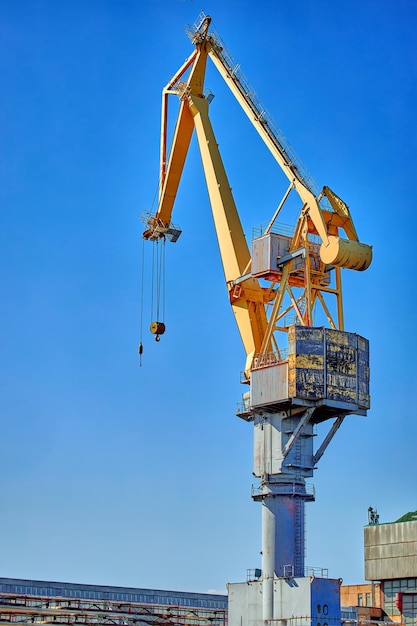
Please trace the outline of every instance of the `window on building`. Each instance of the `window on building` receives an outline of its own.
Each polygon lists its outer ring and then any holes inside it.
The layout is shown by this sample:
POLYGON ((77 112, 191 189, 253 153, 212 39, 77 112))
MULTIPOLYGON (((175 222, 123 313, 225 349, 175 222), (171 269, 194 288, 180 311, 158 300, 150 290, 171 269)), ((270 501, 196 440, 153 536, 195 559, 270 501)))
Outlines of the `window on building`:
POLYGON ((363 595, 364 594, 360 593, 358 595, 358 606, 363 606, 363 595))
POLYGON ((366 606, 369 607, 371 606, 371 593, 367 592, 366 595, 366 599, 365 597, 366 602, 366 606))

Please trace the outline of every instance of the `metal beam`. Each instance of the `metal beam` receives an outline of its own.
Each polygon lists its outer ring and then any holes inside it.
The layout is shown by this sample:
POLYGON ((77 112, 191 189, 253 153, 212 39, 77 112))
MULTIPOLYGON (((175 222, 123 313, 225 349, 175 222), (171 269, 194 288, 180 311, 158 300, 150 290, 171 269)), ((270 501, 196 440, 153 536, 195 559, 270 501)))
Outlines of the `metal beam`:
POLYGON ((303 416, 300 420, 296 428, 290 437, 282 452, 284 459, 288 454, 299 437, 304 426, 307 424, 315 410, 315 406, 311 408, 307 409, 303 416))
POLYGON ((339 427, 340 427, 345 417, 345 415, 341 416, 338 416, 333 423, 331 428, 321 445, 314 456, 313 460, 314 466, 319 461, 339 427))

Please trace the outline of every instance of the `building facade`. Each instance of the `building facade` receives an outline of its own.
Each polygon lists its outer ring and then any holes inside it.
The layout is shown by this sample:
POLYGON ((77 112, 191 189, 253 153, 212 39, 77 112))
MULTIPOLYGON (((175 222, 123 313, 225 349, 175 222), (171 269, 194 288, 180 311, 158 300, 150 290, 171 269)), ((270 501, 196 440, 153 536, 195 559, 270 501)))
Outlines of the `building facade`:
POLYGON ((417 514, 409 513, 396 522, 387 524, 370 524, 364 528, 365 562, 365 579, 375 582, 379 581, 381 585, 382 607, 385 613, 392 621, 401 623, 407 626, 416 626, 417 622, 417 514))
POLYGON ((355 585, 341 585, 341 606, 342 618, 347 622, 367 623, 371 621, 376 622, 384 620, 384 612, 382 608, 383 601, 381 587, 379 583, 367 583, 355 585))
POLYGON ((368 583, 356 585, 342 585, 341 590, 341 606, 364 607, 368 608, 372 607, 377 608, 377 607, 382 608, 382 601, 381 588, 379 582, 374 582, 372 583, 368 583))

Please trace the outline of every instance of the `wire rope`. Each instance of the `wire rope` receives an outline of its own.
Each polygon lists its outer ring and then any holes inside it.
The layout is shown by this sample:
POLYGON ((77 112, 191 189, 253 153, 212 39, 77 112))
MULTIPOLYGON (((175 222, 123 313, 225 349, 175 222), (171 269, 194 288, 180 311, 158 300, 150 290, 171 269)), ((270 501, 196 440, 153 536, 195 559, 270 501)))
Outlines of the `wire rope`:
POLYGON ((165 240, 163 239, 159 248, 158 254, 157 265, 156 288, 157 295, 156 296, 156 314, 158 322, 164 322, 165 310, 165 240))
POLYGON ((152 261, 151 282, 151 312, 150 310, 151 316, 151 323, 154 317, 153 314, 154 309, 155 293, 155 256, 156 256, 155 252, 157 244, 157 243, 153 242, 152 249, 152 261))
POLYGON ((142 256, 141 279, 141 290, 140 313, 140 321, 139 338, 139 342, 138 351, 140 359, 140 366, 142 366, 143 342, 143 320, 144 298, 144 268, 145 264, 144 259, 145 259, 144 252, 145 249, 144 244, 144 239, 142 239, 142 256))
POLYGON ((162 320, 165 324, 165 307, 166 285, 166 242, 164 238, 162 249, 163 247, 163 252, 162 273, 162 279, 163 283, 162 292, 162 320))

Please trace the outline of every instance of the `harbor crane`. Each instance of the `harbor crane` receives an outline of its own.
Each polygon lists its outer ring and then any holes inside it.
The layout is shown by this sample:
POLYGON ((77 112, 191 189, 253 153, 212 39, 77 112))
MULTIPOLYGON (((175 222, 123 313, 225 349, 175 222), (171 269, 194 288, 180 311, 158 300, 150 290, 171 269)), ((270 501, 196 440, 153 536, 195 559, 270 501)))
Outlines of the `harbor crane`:
MULTIPOLYGON (((201 14, 197 23, 186 30, 195 49, 162 91, 159 199, 156 213, 145 213, 142 218, 146 225, 142 238, 152 241, 177 241, 182 231, 172 222, 172 213, 192 135, 195 131, 202 160, 229 298, 246 354, 243 382, 247 385, 237 415, 254 426, 254 475, 260 480, 252 495, 262 506, 262 568, 250 583, 229 585, 229 625, 242 626, 288 619, 303 615, 303 624, 339 622, 340 618, 339 581, 305 575, 304 504, 315 499, 306 483, 345 417, 350 414, 366 415, 369 405, 369 345, 365 337, 344 330, 341 269, 367 270, 372 260, 372 247, 360 242, 348 205, 327 186, 319 190, 295 153, 260 101, 211 24, 211 17, 201 14), (205 75, 208 58, 213 63, 288 180, 288 186, 268 224, 260 228, 250 247, 246 239, 210 119, 209 110, 212 94, 205 91, 205 75), (281 227, 278 219, 283 208, 294 193, 298 199, 299 213, 293 232, 281 227), (170 95, 179 98, 180 104, 170 149, 168 150, 168 104, 170 95), (317 449, 313 450, 314 426, 325 422, 329 424, 328 432, 317 449), (327 326, 314 325, 319 310, 327 326)), ((164 322, 156 320, 150 328, 157 338, 165 331, 164 322)))

